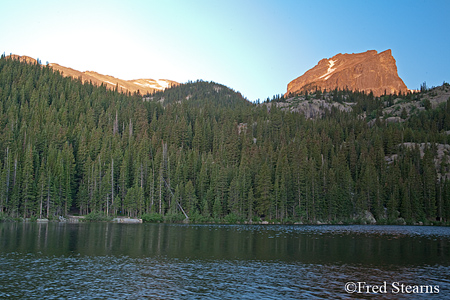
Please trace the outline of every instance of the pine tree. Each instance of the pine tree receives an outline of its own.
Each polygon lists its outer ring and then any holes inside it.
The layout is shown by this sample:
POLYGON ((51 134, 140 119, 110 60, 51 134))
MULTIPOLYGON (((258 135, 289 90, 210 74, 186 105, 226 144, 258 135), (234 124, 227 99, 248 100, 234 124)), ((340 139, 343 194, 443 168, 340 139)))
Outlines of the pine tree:
POLYGON ((42 220, 45 207, 45 200, 47 192, 47 187, 48 181, 46 169, 46 165, 45 160, 43 163, 42 161, 39 171, 39 177, 37 187, 38 194, 37 192, 39 208, 38 214, 40 219, 42 220))
POLYGON ((434 163, 434 157, 432 149, 426 149, 423 159, 423 192, 424 198, 423 198, 426 215, 428 219, 435 219, 436 213, 436 183, 437 179, 435 166, 434 163))
POLYGON ((247 201, 248 203, 248 219, 251 220, 253 219, 254 213, 254 196, 253 189, 251 186, 248 193, 247 201))
POLYGON ((193 214, 197 214, 199 210, 199 205, 198 201, 193 184, 191 180, 190 180, 186 183, 185 190, 185 197, 188 209, 189 215, 193 214))
POLYGON ((266 161, 262 166, 260 171, 256 178, 257 185, 256 186, 257 195, 256 202, 256 210, 260 216, 267 216, 269 212, 270 204, 270 200, 272 188, 272 184, 270 170, 266 161))
POLYGON ((31 145, 28 145, 25 155, 25 159, 23 165, 22 174, 21 190, 23 206, 23 218, 25 218, 35 214, 35 186, 34 179, 33 156, 32 149, 31 145))
POLYGON ((234 175, 229 186, 228 195, 228 211, 235 214, 239 216, 241 216, 241 204, 242 198, 240 197, 240 193, 238 177, 234 175))
POLYGON ((223 216, 222 209, 222 205, 220 197, 217 195, 215 198, 213 208, 213 217, 217 219, 222 217, 223 216))

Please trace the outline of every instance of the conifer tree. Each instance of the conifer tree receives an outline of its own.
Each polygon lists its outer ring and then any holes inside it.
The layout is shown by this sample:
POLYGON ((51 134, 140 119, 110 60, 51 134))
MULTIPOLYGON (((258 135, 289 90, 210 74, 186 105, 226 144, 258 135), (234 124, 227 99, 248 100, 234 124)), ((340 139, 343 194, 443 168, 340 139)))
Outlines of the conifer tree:
POLYGON ((33 214, 36 208, 35 205, 35 187, 34 176, 33 159, 32 146, 28 144, 26 152, 23 165, 22 174, 21 192, 22 196, 21 196, 23 204, 23 219, 30 215, 33 214))
POLYGON ((256 184, 257 182, 256 189, 257 193, 256 204, 256 210, 260 216, 267 216, 269 212, 271 192, 272 192, 272 184, 270 170, 267 163, 265 161, 256 177, 256 184))

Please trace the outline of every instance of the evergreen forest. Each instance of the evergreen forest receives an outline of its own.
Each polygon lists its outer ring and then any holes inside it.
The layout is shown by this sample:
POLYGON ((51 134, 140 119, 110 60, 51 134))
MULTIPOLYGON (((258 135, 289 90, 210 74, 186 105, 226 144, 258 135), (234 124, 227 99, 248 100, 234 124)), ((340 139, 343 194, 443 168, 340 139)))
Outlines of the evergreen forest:
POLYGON ((352 91, 318 91, 303 95, 308 99, 330 96, 328 101, 352 103, 353 110, 349 112, 332 108, 319 118, 307 118, 302 114, 275 105, 287 101, 279 95, 262 103, 251 103, 239 93, 225 86, 212 82, 190 82, 150 95, 130 94, 63 76, 46 65, 27 63, 2 56, 0 64, 0 219, 39 218, 56 219, 70 214, 137 217, 152 221, 183 221, 187 215, 190 222, 214 222, 353 223, 361 222, 370 213, 379 224, 450 224, 450 187, 448 150, 440 161, 438 150, 450 144, 450 99, 434 109, 424 100, 425 109, 404 115, 405 122, 390 123, 382 121, 382 109, 397 97, 406 102, 419 99, 424 91, 406 95, 387 95, 380 97, 352 91))

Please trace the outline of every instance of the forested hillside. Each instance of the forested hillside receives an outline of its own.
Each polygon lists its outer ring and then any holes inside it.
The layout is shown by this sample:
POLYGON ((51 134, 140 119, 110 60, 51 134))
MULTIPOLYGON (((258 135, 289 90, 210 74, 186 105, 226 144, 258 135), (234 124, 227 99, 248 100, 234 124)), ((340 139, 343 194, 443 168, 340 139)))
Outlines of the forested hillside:
MULTIPOLYGON (((450 222, 450 194, 449 161, 450 99, 435 108, 430 107, 405 115, 401 123, 384 122, 383 110, 393 96, 375 98, 371 95, 341 91, 329 92, 327 101, 353 103, 349 113, 332 107, 319 118, 307 119, 303 114, 267 104, 283 103, 285 99, 276 97, 271 103, 253 104, 225 86, 209 82, 191 82, 151 95, 128 95, 64 77, 47 66, 22 62, 2 57, 0 64, 0 215, 16 218, 53 218, 70 213, 102 212, 107 215, 149 216, 173 220, 185 219, 181 207, 193 222, 268 220, 282 222, 359 222, 370 212, 379 223, 450 222)), ((405 102, 416 101, 421 94, 395 96, 405 102)), ((325 96, 319 90, 315 95, 305 95, 305 101, 325 96)))

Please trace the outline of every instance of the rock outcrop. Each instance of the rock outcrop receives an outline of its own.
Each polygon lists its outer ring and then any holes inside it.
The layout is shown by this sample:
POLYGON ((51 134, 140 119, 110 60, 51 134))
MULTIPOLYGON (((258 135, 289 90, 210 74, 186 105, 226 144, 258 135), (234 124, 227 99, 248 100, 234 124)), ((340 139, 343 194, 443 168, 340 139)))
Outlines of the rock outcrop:
MULTIPOLYGON (((171 80, 163 79, 153 80, 155 79, 145 79, 125 80, 91 71, 87 71, 83 72, 54 63, 49 63, 49 66, 55 70, 59 71, 62 75, 68 77, 79 78, 84 82, 91 82, 96 85, 100 86, 102 84, 112 90, 117 88, 118 91, 125 92, 129 92, 133 93, 138 91, 143 95, 152 93, 156 91, 161 91, 172 86, 178 85, 179 83, 171 80)), ((9 58, 31 63, 37 63, 37 60, 27 56, 10 55, 9 58)))
POLYGON ((302 95, 287 99, 283 102, 277 102, 267 103, 263 104, 270 108, 274 105, 284 111, 296 112, 304 115, 308 119, 314 119, 323 117, 325 113, 329 112, 334 108, 335 108, 342 112, 349 112, 353 110, 351 106, 355 103, 340 103, 329 100, 328 93, 324 99, 310 99, 306 100, 302 95))
POLYGON ((405 93, 409 91, 402 79, 398 76, 396 62, 392 55, 391 50, 387 50, 380 53, 374 50, 370 50, 366 52, 354 54, 338 54, 329 59, 323 59, 314 67, 301 76, 295 79, 288 84, 286 96, 290 94, 296 94, 306 91, 314 91, 318 89, 324 90, 345 89, 356 91, 363 91, 367 93, 373 92, 374 96, 379 96, 385 93, 389 94, 400 93, 405 93))

